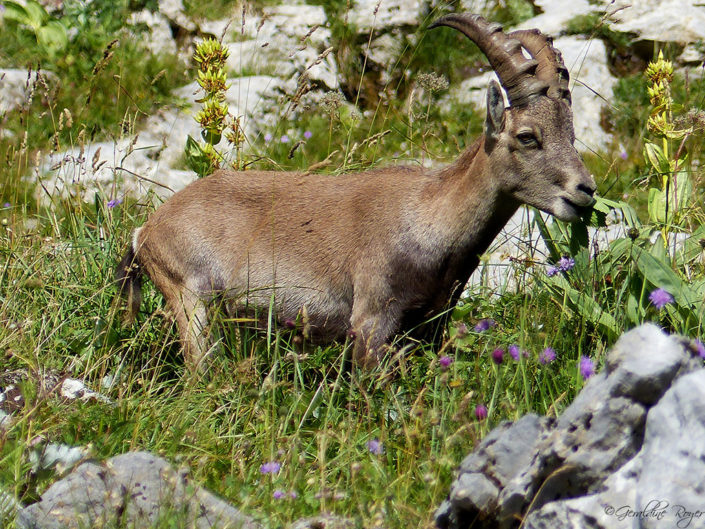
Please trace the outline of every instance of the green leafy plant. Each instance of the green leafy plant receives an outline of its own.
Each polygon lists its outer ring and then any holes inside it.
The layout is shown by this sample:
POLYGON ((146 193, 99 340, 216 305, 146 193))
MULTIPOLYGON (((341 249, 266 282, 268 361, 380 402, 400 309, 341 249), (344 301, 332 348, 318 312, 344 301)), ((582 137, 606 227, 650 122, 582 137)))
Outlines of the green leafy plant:
POLYGON ((650 222, 660 225, 664 244, 668 245, 668 236, 672 228, 682 226, 692 193, 692 185, 689 175, 684 169, 687 159, 685 146, 694 129, 688 126, 679 127, 674 118, 674 112, 681 107, 675 104, 671 96, 671 83, 673 79, 673 66, 671 62, 664 59, 662 52, 659 52, 658 59, 648 65, 646 72, 649 84, 647 89, 652 107, 646 128, 655 136, 656 141, 646 140, 644 147, 644 157, 658 179, 660 185, 649 189, 648 206, 650 222), (674 151, 670 142, 680 140, 678 148, 674 151))
POLYGON ((21 27, 25 27, 33 32, 39 45, 44 49, 47 54, 53 57, 67 46, 68 42, 68 37, 66 29, 60 21, 51 17, 47 12, 44 7, 34 0, 28 0, 24 5, 13 1, 3 1, 4 9, 3 20, 16 23, 21 27))

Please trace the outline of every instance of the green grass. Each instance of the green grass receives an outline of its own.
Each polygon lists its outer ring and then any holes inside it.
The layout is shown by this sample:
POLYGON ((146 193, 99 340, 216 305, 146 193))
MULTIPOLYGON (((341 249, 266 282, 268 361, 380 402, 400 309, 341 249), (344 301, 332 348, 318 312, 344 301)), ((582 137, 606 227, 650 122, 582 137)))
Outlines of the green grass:
POLYGON ((5 353, 4 368, 55 369, 83 379, 98 390, 105 374, 118 375, 115 386, 103 390, 117 405, 70 403, 31 392, 14 426, 0 438, 0 484, 12 484, 24 501, 35 500, 54 479, 51 475, 36 480, 27 471, 25 446, 36 436, 73 445, 90 445, 101 459, 130 450, 150 450, 168 458, 189 463, 197 480, 250 513, 260 513, 272 527, 325 510, 354 518, 360 526, 372 526, 381 515, 387 527, 428 524, 433 511, 446 494, 455 465, 495 423, 531 412, 555 414, 572 399, 582 383, 577 374, 578 344, 594 353, 595 336, 539 293, 532 297, 513 293, 493 301, 471 302, 472 310, 462 318, 470 327, 483 316, 497 319, 498 326, 484 333, 469 332, 458 349, 447 341, 444 352, 455 360, 446 371, 438 365, 438 350, 428 344, 416 344, 375 372, 346 372, 341 368, 345 345, 311 348, 301 356, 284 331, 240 337, 239 341, 227 333, 206 380, 193 383, 185 372, 171 326, 161 313, 161 297, 149 286, 139 320, 132 328, 119 328, 111 302, 115 292, 110 273, 135 221, 129 213, 132 207, 121 205, 111 210, 75 208, 54 219, 41 219, 40 231, 55 233, 52 238, 25 236, 20 226, 11 226, 17 237, 1 239, 5 264, 0 283, 0 347, 5 353), (528 359, 496 365, 488 357, 493 349, 516 342, 532 354, 528 359), (549 344, 560 353, 556 363, 544 367, 537 362, 537 353, 549 344), (260 466, 271 459, 283 464, 277 475, 261 475, 260 466), (475 405, 486 404, 491 414, 485 422, 474 418, 475 405), (372 438, 383 442, 384 454, 371 454, 366 445, 372 438), (273 500, 275 490, 296 491, 297 499, 273 500), (548 307, 541 324, 531 316, 537 303, 548 307))
MULTIPOLYGON (((22 369, 34 373, 48 368, 81 379, 111 398, 115 405, 69 402, 38 392, 32 379, 25 383, 26 403, 9 429, 0 433, 0 486, 27 504, 36 500, 58 475, 30 473, 29 448, 39 436, 49 441, 90 447, 101 460, 129 450, 151 450, 176 463, 188 463, 196 479, 269 527, 281 527, 296 519, 326 511, 352 518, 358 527, 430 527, 433 512, 448 493, 454 469, 473 446, 499 422, 531 412, 556 416, 571 402, 584 383, 577 369, 580 356, 587 355, 599 363, 620 332, 644 321, 655 321, 668 330, 702 338, 703 303, 656 310, 646 302, 637 308, 629 300, 642 298, 664 278, 676 284, 661 268, 656 273, 637 257, 644 250, 654 253, 678 279, 700 289, 705 274, 696 231, 684 256, 668 259, 647 241, 653 226, 643 225, 635 241, 596 256, 579 241, 580 226, 555 225, 556 258, 566 253, 576 258, 575 268, 554 280, 546 276, 547 255, 512 264, 520 287, 492 291, 478 286, 455 310, 437 345, 398 336, 385 363, 372 372, 343 369, 349 344, 300 347, 288 331, 254 332, 223 323, 208 376, 198 381, 189 377, 160 294, 147 282, 142 309, 134 326, 121 327, 112 273, 136 226, 141 225, 153 207, 144 196, 108 209, 106 196, 96 195, 90 204, 57 197, 50 207, 35 200, 35 159, 47 150, 132 132, 143 117, 168 101, 170 89, 188 80, 174 57, 151 57, 125 40, 94 74, 108 43, 122 35, 118 27, 134 6, 119 4, 115 9, 85 15, 94 22, 65 57, 44 64, 62 78, 57 90, 39 90, 30 108, 4 116, 2 125, 14 135, 0 139, 0 371, 22 369), (501 365, 491 361, 492 351, 514 345, 529 353, 517 362, 506 354, 501 365), (617 332, 607 329, 584 297, 594 301, 614 319, 617 332), (558 353, 555 361, 544 366, 538 355, 549 346, 558 353), (279 473, 263 475, 259 467, 270 460, 282 464, 279 473), (484 332, 473 331, 476 322, 490 317, 497 325, 484 332), (474 408, 481 403, 489 409, 488 419, 478 420, 474 408), (367 448, 370 440, 379 440, 385 449, 376 455, 367 448), (273 491, 296 492, 296 497, 274 500, 273 491), (446 370, 438 361, 445 354, 454 360, 446 370), (100 387, 107 375, 117 378, 112 387, 100 387), (73 123, 68 126, 63 108, 69 109, 73 123)), ((331 113, 318 104, 281 117, 277 125, 248 140, 252 150, 241 160, 249 168, 306 169, 327 158, 326 171, 344 178, 348 171, 380 165, 450 160, 480 134, 484 116, 468 108, 439 108, 444 91, 413 95, 409 79, 400 72, 385 88, 392 97, 359 101, 360 115, 349 104, 331 113)), ((605 197, 629 200, 645 220, 646 189, 651 177, 641 153, 649 107, 643 80, 635 77, 619 80, 614 106, 607 118, 618 141, 610 152, 585 157, 605 197)), ((403 50, 397 71, 446 73, 452 82, 462 78, 461 64, 472 52, 455 53, 457 36, 440 31, 403 50)), ((23 66, 37 50, 31 34, 0 34, 1 64, 23 66)), ((701 108, 705 90, 702 81, 676 78, 673 97, 687 108, 701 108)), ((689 168, 696 183, 701 179, 699 141, 689 143, 689 168)), ((508 2, 505 17, 524 18, 527 3, 508 2)), ((702 218, 702 192, 694 191, 695 219, 702 218)), ((342 40, 350 29, 335 21, 334 37, 342 40)), ((345 7, 344 3, 322 2, 329 14, 345 7)), ((351 86, 359 86, 363 70, 349 72, 351 86)))

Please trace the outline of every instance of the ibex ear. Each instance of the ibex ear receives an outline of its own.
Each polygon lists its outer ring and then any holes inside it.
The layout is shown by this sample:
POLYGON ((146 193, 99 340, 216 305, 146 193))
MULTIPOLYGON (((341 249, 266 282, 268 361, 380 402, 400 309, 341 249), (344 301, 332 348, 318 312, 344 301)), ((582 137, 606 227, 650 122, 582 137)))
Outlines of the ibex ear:
POLYGON ((503 96, 501 88, 497 82, 492 80, 488 86, 487 97, 487 113, 485 123, 485 146, 488 151, 492 149, 499 136, 502 131, 504 123, 503 118, 505 108, 503 96))

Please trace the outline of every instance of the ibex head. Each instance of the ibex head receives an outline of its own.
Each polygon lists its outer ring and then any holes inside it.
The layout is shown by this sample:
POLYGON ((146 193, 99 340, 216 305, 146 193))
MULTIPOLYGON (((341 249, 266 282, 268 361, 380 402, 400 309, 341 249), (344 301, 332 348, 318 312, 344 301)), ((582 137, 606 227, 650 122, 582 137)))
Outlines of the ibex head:
POLYGON ((553 47, 551 39, 536 30, 515 31, 506 35, 499 24, 489 22, 479 15, 453 14, 440 18, 430 28, 443 25, 455 28, 475 42, 488 59, 506 91, 510 106, 505 108, 500 86, 492 80, 488 89, 485 128, 485 150, 489 156, 488 169, 498 178, 501 190, 509 198, 535 207, 566 221, 576 220, 581 209, 591 205, 596 187, 593 179, 586 169, 573 145, 574 134, 570 92, 568 86, 569 74, 563 63, 560 52, 553 47), (527 59, 521 49, 526 50, 533 58, 527 59))

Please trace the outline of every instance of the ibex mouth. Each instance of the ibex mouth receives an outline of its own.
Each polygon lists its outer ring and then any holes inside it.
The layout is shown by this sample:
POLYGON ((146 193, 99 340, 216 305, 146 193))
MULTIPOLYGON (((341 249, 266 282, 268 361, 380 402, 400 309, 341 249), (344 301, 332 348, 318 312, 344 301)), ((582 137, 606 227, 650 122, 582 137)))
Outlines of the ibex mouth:
POLYGON ((565 197, 561 197, 565 205, 567 210, 572 213, 571 217, 574 217, 570 220, 577 220, 577 218, 586 214, 590 212, 595 202, 595 199, 591 197, 587 203, 581 205, 576 203, 565 197))

